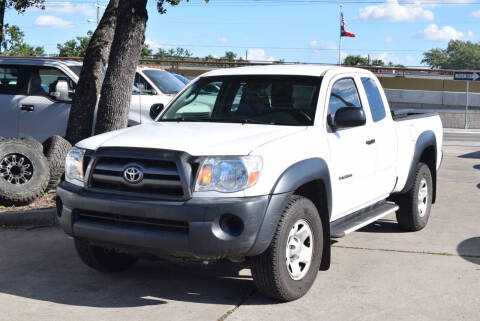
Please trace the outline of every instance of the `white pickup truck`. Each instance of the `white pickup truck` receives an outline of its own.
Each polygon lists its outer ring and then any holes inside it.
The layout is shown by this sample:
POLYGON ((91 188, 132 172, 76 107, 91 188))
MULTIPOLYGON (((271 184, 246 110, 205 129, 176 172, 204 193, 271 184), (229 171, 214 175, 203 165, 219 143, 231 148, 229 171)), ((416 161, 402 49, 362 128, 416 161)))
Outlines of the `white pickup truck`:
POLYGON ((93 137, 80 142, 70 150, 66 162, 66 180, 57 189, 57 214, 64 231, 73 237, 78 253, 85 263, 94 269, 112 272, 128 269, 142 256, 181 257, 206 261, 226 258, 235 261, 247 259, 251 265, 254 280, 261 293, 280 301, 294 300, 305 294, 314 282, 318 270, 329 269, 331 238, 339 238, 395 211, 400 227, 415 232, 426 226, 436 195, 436 179, 442 156, 442 125, 439 116, 434 114, 392 116, 383 90, 375 75, 365 70, 330 66, 284 65, 240 68, 208 72, 194 81, 175 97, 155 122, 93 137))

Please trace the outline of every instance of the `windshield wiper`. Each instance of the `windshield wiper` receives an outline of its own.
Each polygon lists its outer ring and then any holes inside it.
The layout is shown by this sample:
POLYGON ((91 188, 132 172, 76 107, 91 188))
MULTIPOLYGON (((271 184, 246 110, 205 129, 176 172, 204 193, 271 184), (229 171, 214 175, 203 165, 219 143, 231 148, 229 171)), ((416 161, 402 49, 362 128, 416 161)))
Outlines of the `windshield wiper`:
POLYGON ((269 122, 261 121, 253 119, 248 118, 244 119, 221 118, 214 118, 212 119, 208 119, 208 121, 213 122, 221 122, 232 123, 251 124, 260 124, 273 125, 276 123, 272 122, 269 122))
POLYGON ((209 119, 207 118, 192 118, 180 117, 176 117, 178 118, 166 119, 159 119, 158 122, 201 122, 209 119))

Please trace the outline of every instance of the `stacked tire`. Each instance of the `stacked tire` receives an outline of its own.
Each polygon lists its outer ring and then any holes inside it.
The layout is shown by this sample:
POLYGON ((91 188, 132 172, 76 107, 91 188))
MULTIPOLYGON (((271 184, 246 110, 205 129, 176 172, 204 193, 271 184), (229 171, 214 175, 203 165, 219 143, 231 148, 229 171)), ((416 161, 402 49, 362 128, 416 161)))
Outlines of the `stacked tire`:
POLYGON ((64 170, 64 161, 70 145, 67 141, 58 136, 52 136, 43 145, 31 137, 19 138, 8 138, 0 137, 0 203, 7 205, 26 205, 36 200, 49 190, 55 187, 63 174, 64 170))

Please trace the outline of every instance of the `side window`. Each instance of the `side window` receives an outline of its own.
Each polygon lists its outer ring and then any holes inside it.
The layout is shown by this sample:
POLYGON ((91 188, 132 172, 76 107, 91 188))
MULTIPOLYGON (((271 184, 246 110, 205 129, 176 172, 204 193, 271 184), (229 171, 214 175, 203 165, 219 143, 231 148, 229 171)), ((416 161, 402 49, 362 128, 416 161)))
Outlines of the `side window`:
POLYGON ((141 92, 145 91, 149 91, 153 90, 153 88, 148 82, 145 78, 138 73, 135 74, 134 86, 138 88, 141 92))
POLYGON ((333 121, 335 113, 339 109, 345 107, 355 107, 362 108, 357 89, 354 80, 351 78, 345 78, 335 82, 332 88, 329 103, 329 115, 333 121))
POLYGON ((20 79, 19 70, 14 67, 4 66, 0 66, 0 94, 11 95, 15 95, 20 93, 20 79))
POLYGON ((67 81, 69 89, 73 91, 75 88, 75 83, 67 76, 61 71, 55 68, 43 67, 32 67, 29 72, 27 92, 28 95, 37 96, 49 96, 49 93, 55 91, 55 86, 57 81, 62 80, 67 81))
POLYGON ((373 121, 378 122, 386 117, 386 113, 385 108, 381 94, 374 80, 370 78, 366 77, 362 77, 361 79, 366 93, 370 108, 373 121))

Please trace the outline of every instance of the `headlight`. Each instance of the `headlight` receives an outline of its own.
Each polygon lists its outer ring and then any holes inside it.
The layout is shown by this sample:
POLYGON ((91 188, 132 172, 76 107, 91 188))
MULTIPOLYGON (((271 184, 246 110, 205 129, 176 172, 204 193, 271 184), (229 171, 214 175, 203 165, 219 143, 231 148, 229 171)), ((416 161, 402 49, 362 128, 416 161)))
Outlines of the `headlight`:
POLYGON ((250 187, 256 184, 259 178, 262 168, 262 158, 257 156, 246 156, 242 157, 206 157, 201 164, 197 177, 195 191, 215 191, 228 193, 240 191, 250 187))
POLYGON ((85 150, 74 147, 72 147, 69 151, 66 158, 65 167, 65 177, 67 181, 76 185, 83 186, 84 181, 83 168, 83 161, 85 150))

